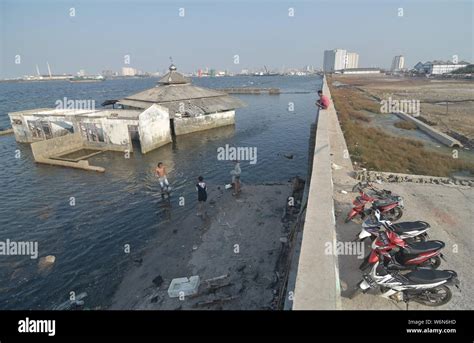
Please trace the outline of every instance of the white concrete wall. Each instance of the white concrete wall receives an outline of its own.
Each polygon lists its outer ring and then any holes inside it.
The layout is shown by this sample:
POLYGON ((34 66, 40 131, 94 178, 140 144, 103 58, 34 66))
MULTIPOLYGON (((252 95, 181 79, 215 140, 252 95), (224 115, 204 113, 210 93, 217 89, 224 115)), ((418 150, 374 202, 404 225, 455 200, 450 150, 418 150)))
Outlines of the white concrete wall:
POLYGON ((175 117, 174 121, 175 135, 181 135, 213 128, 235 124, 235 112, 233 109, 232 111, 218 112, 219 113, 208 114, 196 117, 182 118, 175 117))
POLYGON ((89 123, 98 124, 103 129, 104 137, 104 142, 96 142, 88 141, 86 136, 82 130, 80 130, 81 134, 83 137, 85 146, 100 148, 106 148, 111 150, 124 151, 126 150, 133 151, 128 128, 128 125, 138 125, 138 120, 127 119, 123 119, 84 117, 78 118, 78 126, 77 130, 79 130, 80 123, 89 123))
POLYGON ((169 143, 172 142, 170 125, 169 112, 167 108, 154 104, 142 113, 139 116, 139 130, 141 149, 141 153, 146 153, 152 150, 169 143))
POLYGON ((452 147, 463 147, 462 143, 459 141, 442 132, 441 132, 427 124, 410 115, 400 111, 395 113, 396 115, 403 119, 413 123, 417 126, 417 128, 424 132, 438 141, 447 146, 452 147))
MULTIPOLYGON (((310 181, 306 214, 296 279, 293 306, 293 310, 332 310, 341 308, 338 262, 337 256, 330 254, 326 254, 326 244, 335 242, 336 238, 331 161, 328 131, 329 127, 329 116, 337 116, 331 99, 331 106, 326 110, 319 110, 313 160, 313 168, 310 181)), ((325 77, 323 83, 323 93, 331 98, 330 92, 325 77)))
POLYGON ((27 126, 21 115, 17 115, 9 114, 11 124, 16 141, 19 142, 26 143, 31 141, 28 130, 27 126), (15 124, 15 121, 21 121, 22 124, 15 124))
POLYGON ((43 121, 48 122, 51 130, 52 137, 59 137, 71 133, 67 128, 73 128, 73 121, 65 116, 38 116, 33 114, 29 115, 18 115, 10 114, 10 119, 15 137, 18 142, 27 142, 29 143, 45 139, 44 136, 40 137, 33 137, 30 129, 28 125, 28 121, 36 122, 39 121, 43 121), (18 120, 22 121, 22 125, 14 124, 14 120, 18 120))

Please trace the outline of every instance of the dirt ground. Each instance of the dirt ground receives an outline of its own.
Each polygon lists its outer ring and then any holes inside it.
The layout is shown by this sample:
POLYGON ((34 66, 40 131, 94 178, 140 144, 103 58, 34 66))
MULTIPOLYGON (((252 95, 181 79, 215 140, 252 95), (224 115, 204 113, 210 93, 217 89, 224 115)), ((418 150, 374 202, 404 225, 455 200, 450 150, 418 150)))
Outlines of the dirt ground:
MULTIPOLYGON (((474 246, 474 230, 472 224, 474 220, 474 188, 459 186, 427 184, 401 183, 384 183, 376 187, 389 189, 394 193, 404 197, 405 209, 403 216, 400 221, 407 221, 422 220, 428 222, 431 226, 429 234, 431 239, 443 240, 446 244, 443 253, 448 261, 443 261, 439 269, 449 269, 454 270, 458 273, 461 291, 452 286, 453 297, 449 303, 441 307, 433 308, 410 302, 409 309, 426 310, 435 309, 472 310, 474 306, 474 300, 471 296, 474 292, 474 277, 472 265, 474 246)), ((345 155, 346 143, 337 119, 331 116, 330 121, 329 132, 332 162, 338 167, 333 169, 333 196, 335 205, 336 227, 337 240, 341 242, 351 242, 361 230, 360 223, 352 222, 345 224, 344 220, 352 205, 352 201, 357 194, 352 192, 352 188, 356 183, 351 162, 345 155)), ((380 297, 376 291, 365 294, 360 294, 352 299, 347 298, 353 293, 356 284, 363 278, 359 267, 362 261, 356 254, 338 256, 342 301, 342 309, 351 310, 405 310, 407 306, 403 303, 395 303, 380 297)), ((367 242, 364 246, 364 257, 371 250, 367 242)))
POLYGON ((366 76, 338 75, 333 79, 344 84, 349 84, 355 86, 380 99, 387 99, 390 97, 395 100, 420 100, 421 117, 429 122, 429 124, 448 134, 452 133, 453 131, 466 137, 470 140, 474 140, 474 82, 471 80, 460 80, 416 78, 406 78, 382 75, 378 76, 366 76))
POLYGON ((138 264, 132 265, 124 278, 115 295, 110 309, 170 310, 181 309, 247 309, 273 309, 275 297, 278 291, 279 279, 276 272, 280 254, 284 245, 279 239, 287 234, 288 223, 282 223, 287 197, 291 195, 292 187, 290 183, 279 185, 243 185, 240 198, 233 197, 230 190, 214 189, 209 190, 208 218, 204 220, 193 213, 187 217, 167 225, 167 229, 160 233, 138 264), (172 278, 187 277, 198 274, 201 281, 198 294, 181 299, 169 297, 167 291, 172 278), (214 278, 218 280, 205 282, 214 278))

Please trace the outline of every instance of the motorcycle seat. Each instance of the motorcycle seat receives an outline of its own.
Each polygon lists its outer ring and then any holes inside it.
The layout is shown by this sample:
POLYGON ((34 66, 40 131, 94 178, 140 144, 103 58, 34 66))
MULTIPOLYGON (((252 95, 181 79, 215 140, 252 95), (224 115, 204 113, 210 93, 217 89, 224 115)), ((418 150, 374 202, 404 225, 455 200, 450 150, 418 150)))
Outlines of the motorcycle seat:
POLYGON ((444 242, 436 240, 431 241, 412 243, 406 246, 403 251, 404 254, 413 255, 421 254, 422 253, 440 249, 444 248, 445 244, 444 242))
POLYGON ((414 221, 412 222, 404 222, 393 224, 392 223, 392 227, 395 232, 395 233, 400 234, 411 231, 418 230, 423 230, 429 228, 430 226, 427 222, 421 221, 414 221))
POLYGON ((396 200, 392 199, 381 199, 374 201, 374 203, 373 203, 375 207, 381 207, 389 205, 394 203, 397 202, 396 200))
POLYGON ((440 282, 441 281, 448 280, 453 277, 457 276, 454 271, 445 270, 420 269, 415 271, 408 273, 404 275, 406 278, 414 283, 419 283, 423 284, 440 282))

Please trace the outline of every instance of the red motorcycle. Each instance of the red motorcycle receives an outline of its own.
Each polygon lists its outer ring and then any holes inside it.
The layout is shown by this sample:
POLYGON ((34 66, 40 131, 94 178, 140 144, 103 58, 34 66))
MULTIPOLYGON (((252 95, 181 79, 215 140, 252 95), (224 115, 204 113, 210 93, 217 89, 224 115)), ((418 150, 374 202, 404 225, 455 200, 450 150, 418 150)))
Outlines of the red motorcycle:
POLYGON ((369 183, 364 184, 359 183, 353 188, 353 192, 358 191, 360 195, 355 198, 353 202, 353 207, 347 216, 345 220, 346 223, 359 216, 363 219, 375 210, 379 210, 383 219, 393 222, 398 220, 402 217, 404 205, 402 197, 392 194, 391 191, 383 189, 383 190, 378 189, 369 183), (364 191, 365 187, 371 189, 373 196, 364 191), (365 208, 368 203, 372 204, 371 208, 367 209, 365 208))
POLYGON ((389 270, 412 270, 421 267, 430 267, 437 270, 441 263, 441 258, 444 258, 440 250, 445 247, 445 243, 438 240, 433 240, 424 242, 408 243, 399 237, 395 232, 389 230, 387 231, 382 231, 374 241, 372 245, 372 250, 361 265, 359 269, 363 270, 379 261, 389 270))

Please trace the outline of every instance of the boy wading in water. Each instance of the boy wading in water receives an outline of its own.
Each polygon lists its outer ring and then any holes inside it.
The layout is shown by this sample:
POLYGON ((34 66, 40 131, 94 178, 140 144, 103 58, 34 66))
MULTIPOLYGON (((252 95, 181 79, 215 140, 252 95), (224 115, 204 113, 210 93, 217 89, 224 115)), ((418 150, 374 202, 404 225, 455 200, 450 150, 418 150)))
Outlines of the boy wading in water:
POLYGON ((235 164, 234 169, 231 170, 230 173, 232 176, 232 184, 234 192, 233 191, 232 195, 236 196, 240 194, 240 179, 241 171, 240 164, 238 160, 234 160, 235 164))
POLYGON ((199 176, 198 178, 198 182, 196 185, 196 189, 198 193, 198 210, 197 215, 200 216, 205 216, 206 214, 204 207, 207 199, 207 188, 206 184, 203 180, 203 176, 199 176))
POLYGON ((164 166, 162 162, 159 162, 157 165, 156 171, 156 175, 158 178, 161 188, 161 194, 164 195, 163 192, 165 191, 169 194, 170 189, 168 181, 166 175, 167 175, 165 166, 164 166), (166 187, 166 191, 165 189, 166 187))

